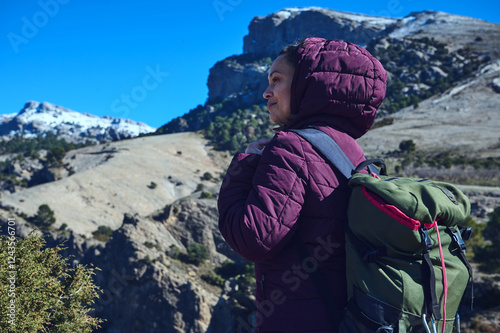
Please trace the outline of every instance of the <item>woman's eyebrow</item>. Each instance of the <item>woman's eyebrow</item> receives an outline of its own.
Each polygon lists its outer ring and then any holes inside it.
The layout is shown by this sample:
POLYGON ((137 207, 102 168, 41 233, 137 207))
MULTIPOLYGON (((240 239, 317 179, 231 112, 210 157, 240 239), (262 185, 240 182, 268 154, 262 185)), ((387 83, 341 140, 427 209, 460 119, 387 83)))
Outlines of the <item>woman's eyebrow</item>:
POLYGON ((278 70, 274 70, 274 71, 269 73, 268 76, 269 79, 273 74, 278 73, 279 74, 283 74, 278 70))

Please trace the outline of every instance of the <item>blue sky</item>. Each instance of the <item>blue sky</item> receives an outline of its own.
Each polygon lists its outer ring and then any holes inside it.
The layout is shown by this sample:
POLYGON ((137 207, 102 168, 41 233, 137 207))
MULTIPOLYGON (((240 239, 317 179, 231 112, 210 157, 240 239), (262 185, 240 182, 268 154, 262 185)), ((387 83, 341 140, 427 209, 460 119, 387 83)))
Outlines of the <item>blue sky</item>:
POLYGON ((253 17, 267 15, 282 8, 296 6, 300 7, 317 6, 350 12, 384 16, 403 17, 414 11, 430 9, 478 18, 500 24, 500 0, 457 1, 415 0, 358 1, 200 0, 169 1, 151 0, 136 1, 120 0, 64 0, 0 1, 0 114, 18 113, 27 100, 46 101, 81 112, 125 118, 144 122, 153 127, 158 127, 206 102, 208 91, 206 84, 210 68, 218 61, 232 55, 242 53, 243 38, 248 32, 248 25, 253 17))

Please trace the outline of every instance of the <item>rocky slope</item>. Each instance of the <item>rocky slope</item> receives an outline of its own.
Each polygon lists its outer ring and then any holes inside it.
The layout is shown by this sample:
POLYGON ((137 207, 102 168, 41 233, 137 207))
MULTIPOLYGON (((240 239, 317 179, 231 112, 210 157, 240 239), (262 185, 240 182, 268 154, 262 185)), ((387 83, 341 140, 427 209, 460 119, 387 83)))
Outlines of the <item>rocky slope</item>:
POLYGON ((382 111, 394 112, 405 106, 427 98, 448 88, 461 78, 466 78, 481 65, 500 57, 500 25, 468 17, 433 11, 416 12, 398 19, 342 12, 318 7, 286 8, 266 16, 254 18, 249 26, 249 33, 244 38, 244 54, 234 55, 218 62, 211 68, 207 83, 209 90, 209 96, 205 105, 192 110, 183 116, 173 120, 159 129, 158 133, 172 133, 182 131, 196 131, 207 127, 207 119, 213 122, 216 116, 226 116, 236 109, 249 109, 254 105, 265 105, 262 94, 267 86, 267 72, 275 56, 284 46, 301 38, 314 35, 320 37, 350 41, 365 46, 377 54, 388 71, 394 85, 389 90, 395 96, 389 96, 382 106, 382 111))
POLYGON ((400 39, 409 37, 416 38, 433 38, 438 41, 446 44, 450 52, 465 48, 469 49, 474 52, 487 56, 492 59, 500 58, 500 51, 499 47, 500 33, 499 24, 489 22, 464 16, 454 15, 442 12, 435 11, 413 12, 389 27, 381 35, 385 37, 396 38, 400 39))
POLYGON ((396 113, 380 118, 376 121, 382 122, 390 117, 392 124, 372 129, 364 136, 358 140, 368 155, 374 155, 396 150, 402 140, 413 140, 419 148, 430 151, 437 150, 449 150, 460 151, 470 156, 483 157, 500 157, 500 120, 497 116, 500 103, 500 94, 494 90, 494 81, 500 77, 500 58, 482 66, 473 76, 466 80, 456 82, 455 86, 442 93, 420 102, 417 107, 408 107, 396 113))
POLYGON ((27 137, 34 137, 50 132, 56 134, 59 138, 67 140, 69 142, 84 142, 87 140, 98 142, 117 140, 128 138, 135 137, 141 134, 153 132, 155 129, 143 123, 136 122, 131 120, 108 117, 100 117, 85 113, 81 113, 59 106, 46 102, 28 101, 18 114, 0 115, 0 137, 8 139, 16 135, 27 137))
MULTIPOLYGON (((227 261, 243 262, 227 245, 218 231, 217 222, 216 196, 220 185, 220 176, 228 165, 230 156, 225 153, 214 151, 200 135, 195 132, 133 139, 74 150, 66 158, 65 162, 70 163, 75 173, 55 181, 1 197, 0 224, 3 231, 7 216, 16 220, 16 235, 23 237, 36 227, 27 222, 27 217, 34 215, 40 204, 48 204, 55 214, 56 222, 47 235, 48 246, 65 242, 65 255, 71 255, 73 263, 92 264, 100 268, 94 281, 104 290, 95 305, 95 315, 108 320, 103 326, 102 332, 221 332, 220 327, 229 327, 228 332, 234 328, 235 319, 229 302, 224 306, 220 305, 221 289, 204 281, 201 277, 227 261), (205 264, 199 265, 183 262, 176 253, 185 253, 191 243, 202 244, 208 251, 208 257, 205 264), (98 241, 93 234, 100 225, 115 230, 108 242, 98 241)), ((238 286, 227 285, 228 292, 238 286)))

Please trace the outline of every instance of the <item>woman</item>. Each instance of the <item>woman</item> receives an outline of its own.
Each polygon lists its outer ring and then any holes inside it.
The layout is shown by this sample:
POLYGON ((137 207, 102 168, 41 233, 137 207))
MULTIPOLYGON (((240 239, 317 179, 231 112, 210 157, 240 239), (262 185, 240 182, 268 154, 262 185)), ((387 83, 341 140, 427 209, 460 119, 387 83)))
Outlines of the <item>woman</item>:
POLYGON ((250 144, 245 153, 236 154, 230 165, 219 194, 219 229, 229 245, 243 257, 255 263, 257 311, 255 326, 257 332, 336 332, 326 307, 308 274, 318 270, 326 282, 329 290, 339 308, 344 308, 346 301, 344 226, 349 190, 345 177, 331 166, 308 142, 288 129, 315 127, 324 131, 334 139, 356 166, 364 160, 363 152, 355 140, 367 132, 374 120, 376 112, 385 95, 387 75, 380 62, 359 46, 341 41, 309 37, 296 46, 287 46, 272 64, 268 76, 269 86, 264 93, 272 121, 281 125, 279 132, 270 140, 262 139, 250 144), (299 235, 311 256, 303 261, 298 253, 295 235, 299 235))

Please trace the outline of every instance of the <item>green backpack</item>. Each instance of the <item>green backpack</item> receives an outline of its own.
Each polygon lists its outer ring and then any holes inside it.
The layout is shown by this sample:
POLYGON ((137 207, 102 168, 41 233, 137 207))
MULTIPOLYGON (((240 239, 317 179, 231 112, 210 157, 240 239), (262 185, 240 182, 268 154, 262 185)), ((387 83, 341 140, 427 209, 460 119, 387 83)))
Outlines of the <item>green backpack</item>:
MULTIPOLYGON (((324 292, 326 285, 316 270, 311 276, 331 313, 334 323, 339 328, 339 332, 359 333, 420 332, 430 333, 453 332, 455 321, 460 332, 458 309, 468 284, 472 281, 472 269, 465 256, 465 244, 463 240, 470 237, 472 230, 461 225, 470 213, 470 203, 466 196, 456 187, 448 183, 423 179, 388 177, 382 160, 367 160, 355 168, 332 138, 318 129, 309 128, 299 130, 292 130, 306 139, 349 179, 349 185, 352 189, 347 213, 348 221, 346 228, 346 251, 348 294, 348 304, 346 309, 335 309, 330 295, 324 292), (373 163, 381 167, 380 176, 373 163), (369 174, 358 172, 368 167, 369 174)), ((298 249, 302 257, 307 255, 304 244, 298 239, 298 249)))

